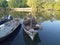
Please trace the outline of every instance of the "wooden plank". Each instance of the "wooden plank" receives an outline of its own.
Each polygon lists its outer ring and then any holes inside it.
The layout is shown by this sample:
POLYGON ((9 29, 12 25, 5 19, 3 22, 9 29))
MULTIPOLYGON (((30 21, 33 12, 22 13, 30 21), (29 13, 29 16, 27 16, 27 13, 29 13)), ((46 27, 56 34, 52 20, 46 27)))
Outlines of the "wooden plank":
POLYGON ((32 8, 11 8, 11 11, 20 11, 31 12, 32 10, 32 8))

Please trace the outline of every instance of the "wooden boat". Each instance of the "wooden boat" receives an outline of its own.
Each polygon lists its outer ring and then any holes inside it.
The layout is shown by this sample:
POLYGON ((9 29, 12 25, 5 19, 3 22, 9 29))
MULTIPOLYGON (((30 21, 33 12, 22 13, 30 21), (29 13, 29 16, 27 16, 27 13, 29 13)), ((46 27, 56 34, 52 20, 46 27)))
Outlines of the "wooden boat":
POLYGON ((40 30, 41 30, 42 27, 40 26, 41 27, 36 27, 32 28, 28 26, 25 26, 23 27, 24 31, 28 34, 26 35, 30 35, 28 36, 33 40, 35 36, 38 32, 40 30))
POLYGON ((29 35, 32 40, 33 40, 35 36, 38 32, 38 31, 42 29, 42 27, 35 21, 37 20, 30 18, 32 19, 24 19, 23 24, 23 26, 22 26, 25 32, 29 35))
POLYGON ((12 20, 1 25, 0 26, 0 42, 7 38, 8 38, 9 35, 14 32, 17 28, 17 27, 22 28, 18 26, 22 25, 20 23, 20 19, 15 19, 13 20, 12 20))

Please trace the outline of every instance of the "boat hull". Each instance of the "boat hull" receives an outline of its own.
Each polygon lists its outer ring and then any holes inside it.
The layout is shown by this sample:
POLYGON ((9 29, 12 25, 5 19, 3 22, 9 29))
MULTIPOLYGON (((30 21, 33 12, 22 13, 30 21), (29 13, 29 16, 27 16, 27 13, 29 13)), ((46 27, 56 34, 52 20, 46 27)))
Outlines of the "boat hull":
POLYGON ((4 42, 15 35, 17 34, 15 33, 21 29, 21 23, 13 32, 8 35, 4 36, 6 37, 0 38, 0 43, 3 43, 4 42))
MULTIPOLYGON (((20 22, 19 24, 17 24, 15 27, 13 24, 12 26, 14 26, 14 28, 11 27, 13 29, 10 29, 10 33, 9 30, 5 29, 6 31, 4 33, 6 33, 6 35, 3 35, 3 33, 0 33, 0 42, 4 41, 6 39, 12 35, 12 33, 14 33, 16 30, 20 30, 21 26, 20 22), (8 33, 7 32, 8 32, 8 33), (2 35, 1 34, 2 34, 2 35), (3 36, 2 35, 3 35, 3 36)), ((0 31, 3 32, 4 30, 0 31)))

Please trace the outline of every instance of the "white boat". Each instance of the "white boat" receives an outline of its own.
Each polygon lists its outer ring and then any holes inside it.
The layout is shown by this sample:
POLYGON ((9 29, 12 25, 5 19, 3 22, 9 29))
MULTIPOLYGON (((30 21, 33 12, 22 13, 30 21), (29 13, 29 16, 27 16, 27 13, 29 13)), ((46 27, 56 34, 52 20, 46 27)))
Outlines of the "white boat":
MULTIPOLYGON (((20 24, 20 19, 15 19, 13 20, 12 20, 1 25, 0 26, 0 41, 2 41, 7 38, 10 34, 14 32, 20 24)), ((19 28, 21 28, 20 26, 19 28)))

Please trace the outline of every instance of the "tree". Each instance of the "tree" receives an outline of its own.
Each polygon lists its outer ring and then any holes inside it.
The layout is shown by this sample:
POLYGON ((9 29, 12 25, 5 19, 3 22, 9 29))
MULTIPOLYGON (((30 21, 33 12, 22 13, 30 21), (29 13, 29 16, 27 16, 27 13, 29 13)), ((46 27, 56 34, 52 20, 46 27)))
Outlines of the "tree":
POLYGON ((7 1, 5 0, 0 0, 0 7, 3 8, 7 7, 8 5, 7 1))
POLYGON ((4 8, 6 11, 6 9, 8 6, 8 2, 5 0, 0 0, 0 8, 4 8))
POLYGON ((1 9, 2 5, 3 0, 0 0, 0 7, 1 9))
POLYGON ((45 19, 51 19, 51 12, 47 13, 49 12, 44 9, 48 8, 52 8, 53 9, 54 8, 54 4, 55 4, 54 0, 29 0, 27 1, 28 7, 29 5, 32 9, 32 13, 36 16, 37 16, 37 19, 41 17, 45 19), (45 11, 44 12, 44 10, 45 10, 45 11))
POLYGON ((8 2, 5 0, 0 0, 0 9, 2 9, 5 11, 1 12, 5 15, 8 13, 6 11, 8 10, 6 10, 8 6, 8 2))
POLYGON ((24 7, 26 4, 26 0, 9 0, 8 3, 9 8, 15 8, 24 7))
POLYGON ((3 9, 4 8, 7 8, 8 6, 8 2, 5 0, 4 0, 2 4, 3 9))
POLYGON ((44 3, 45 5, 45 0, 28 0, 27 3, 27 5, 31 7, 32 9, 32 13, 34 13, 38 15, 41 14, 40 11, 40 10, 43 6, 44 3))

